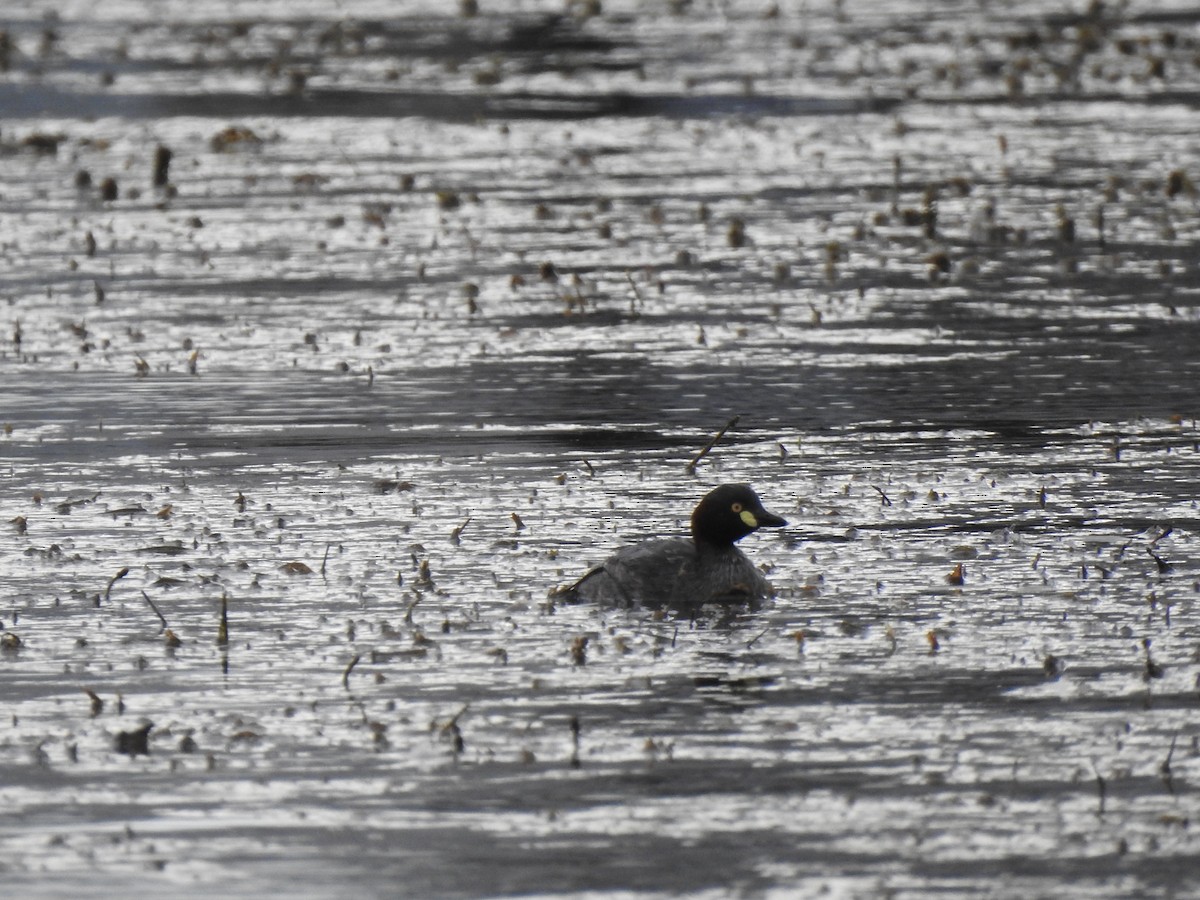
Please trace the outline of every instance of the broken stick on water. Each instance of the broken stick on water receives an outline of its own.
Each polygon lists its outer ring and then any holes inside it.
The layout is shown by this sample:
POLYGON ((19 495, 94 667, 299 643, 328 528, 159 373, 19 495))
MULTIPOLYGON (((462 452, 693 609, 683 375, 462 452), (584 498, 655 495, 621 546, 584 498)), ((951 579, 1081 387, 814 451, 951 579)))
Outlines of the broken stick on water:
POLYGON ((729 429, 735 426, 739 420, 741 416, 733 416, 726 424, 692 460, 687 465, 686 469, 689 474, 694 474, 697 466, 721 439, 729 429))
POLYGON ((163 629, 168 629, 169 625, 167 621, 153 601, 144 590, 140 592, 147 603, 161 621, 163 629))
POLYGON ((115 574, 110 580, 107 585, 104 595, 105 602, 108 602, 112 588, 115 582, 125 577, 129 572, 129 567, 124 567, 115 574))
POLYGON ((218 631, 216 643, 220 647, 227 647, 229 642, 228 633, 228 626, 227 611, 228 599, 226 594, 222 594, 220 608, 220 613, 218 631))
POLYGON ((344 688, 349 689, 348 679, 351 673, 360 660, 360 654, 355 654, 350 660, 343 673, 342 678, 342 683, 344 688))

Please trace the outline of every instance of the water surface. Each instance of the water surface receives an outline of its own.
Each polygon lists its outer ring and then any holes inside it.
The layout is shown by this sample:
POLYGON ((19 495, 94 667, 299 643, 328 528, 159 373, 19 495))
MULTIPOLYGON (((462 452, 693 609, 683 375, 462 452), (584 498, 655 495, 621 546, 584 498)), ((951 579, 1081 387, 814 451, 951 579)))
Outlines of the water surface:
POLYGON ((485 5, 475 18, 440 5, 203 3, 26 5, 0 15, 0 177, 3 628, 20 640, 0 656, 6 724, 0 739, 0 875, 23 896, 185 895, 396 896, 1186 896, 1196 892, 1197 646, 1200 321, 1195 260, 1199 17, 1185 4, 1047 11, 1042 4, 643 4, 485 5), (623 542, 680 531, 708 486, 747 480, 794 526, 743 542, 779 590, 765 608, 666 616, 554 604, 547 595, 623 542), (692 475, 684 466, 735 415, 739 420, 692 475), (157 147, 172 151, 165 185, 152 183, 157 147))

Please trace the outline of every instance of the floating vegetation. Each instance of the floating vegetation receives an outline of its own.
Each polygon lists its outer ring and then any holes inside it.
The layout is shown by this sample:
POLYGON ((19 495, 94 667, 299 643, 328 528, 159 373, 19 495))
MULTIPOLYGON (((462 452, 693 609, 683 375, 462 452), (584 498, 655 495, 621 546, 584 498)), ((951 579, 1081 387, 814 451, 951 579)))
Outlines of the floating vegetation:
POLYGON ((127 754, 131 757, 141 754, 145 755, 149 754, 149 736, 153 727, 153 723, 146 723, 138 729, 118 732, 115 738, 115 749, 117 753, 127 754))
POLYGON ((247 148, 257 148, 263 144, 263 140, 251 129, 244 126, 230 125, 215 133, 210 140, 210 146, 213 152, 229 152, 233 150, 247 148))

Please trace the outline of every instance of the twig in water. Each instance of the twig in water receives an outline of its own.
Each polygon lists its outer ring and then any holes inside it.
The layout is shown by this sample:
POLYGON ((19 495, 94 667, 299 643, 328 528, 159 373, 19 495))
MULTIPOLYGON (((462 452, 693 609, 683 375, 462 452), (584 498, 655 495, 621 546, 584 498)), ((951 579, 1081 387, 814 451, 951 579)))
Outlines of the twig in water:
POLYGON ((345 669, 342 676, 342 683, 344 688, 349 689, 348 680, 351 673, 360 660, 360 654, 355 654, 351 659, 345 669))
POLYGON ((408 605, 405 612, 404 623, 409 626, 413 626, 413 612, 416 607, 422 600, 422 595, 418 592, 415 597, 408 605))
POLYGON ((885 492, 879 487, 872 485, 873 489, 877 491, 881 499, 881 505, 887 507, 892 507, 892 502, 885 492))
POLYGON ((1162 775, 1163 781, 1169 792, 1174 796, 1175 792, 1171 771, 1171 761, 1176 745, 1178 734, 1177 732, 1172 738, 1169 750, 1166 758, 1159 768, 1162 775))
POLYGON ((1155 561, 1160 574, 1164 574, 1172 570, 1173 566, 1168 562, 1163 559, 1151 549, 1147 546, 1146 551, 1155 561))
POLYGON ((578 716, 572 715, 569 723, 572 736, 572 754, 570 760, 570 766, 573 768, 579 768, 581 764, 579 756, 581 724, 578 716))
POLYGON ((467 242, 472 262, 476 260, 479 247, 479 241, 475 239, 466 224, 461 224, 461 230, 465 237, 467 242))
POLYGON ((637 306, 644 308, 644 300, 629 271, 626 269, 625 276, 634 294, 636 302, 636 307, 634 302, 631 302, 631 306, 630 310, 631 314, 636 314, 637 310, 637 306))
POLYGON ((1150 545, 1151 547, 1155 546, 1158 542, 1163 540, 1173 533, 1174 528, 1173 526, 1169 526, 1159 535, 1151 540, 1150 545))
POLYGON ((444 731, 457 727, 458 721, 469 709, 470 705, 468 702, 452 717, 442 729, 444 731))
POLYGON ((157 616, 162 624, 164 630, 169 628, 169 625, 167 621, 155 604, 144 590, 140 592, 147 603, 157 616))
POLYGON ((324 580, 326 573, 326 565, 331 546, 331 542, 327 542, 320 569, 320 573, 324 580))
POLYGON ((229 641, 228 632, 228 624, 227 611, 228 599, 226 594, 223 594, 221 598, 219 621, 218 632, 216 642, 218 646, 223 648, 228 646, 229 641))
POLYGON ((103 711, 104 705, 103 699, 90 689, 83 688, 84 692, 88 695, 91 704, 90 708, 92 717, 98 716, 103 711))
POLYGON ((334 147, 349 167, 356 177, 361 177, 361 172, 353 160, 342 146, 336 140, 332 142, 334 147))
POLYGON ((1102 818, 1105 812, 1106 792, 1106 781, 1095 768, 1093 763, 1093 769, 1095 773, 1097 784, 1099 799, 1099 803, 1097 812, 1097 816, 1102 818))
POLYGON ((695 474, 696 468, 699 462, 703 460, 729 429, 735 426, 739 420, 741 416, 733 416, 726 424, 690 462, 686 465, 686 471, 690 474, 695 474))
POLYGON ((1146 658, 1143 679, 1148 683, 1153 679, 1160 679, 1164 677, 1165 671, 1164 667, 1153 660, 1150 653, 1151 641, 1148 637, 1142 640, 1146 658))
POLYGON ((767 634, 770 629, 769 628, 765 628, 752 639, 747 643, 746 648, 748 649, 752 648, 755 643, 765 635, 767 634))
POLYGON ((104 596, 105 602, 108 602, 112 588, 115 582, 125 577, 129 571, 128 567, 122 567, 110 580, 107 585, 104 596))
POLYGON ((440 733, 444 739, 448 736, 452 741, 454 758, 456 762, 461 753, 465 750, 465 742, 458 722, 460 718, 469 708, 469 704, 465 704, 447 723, 440 728, 440 733))

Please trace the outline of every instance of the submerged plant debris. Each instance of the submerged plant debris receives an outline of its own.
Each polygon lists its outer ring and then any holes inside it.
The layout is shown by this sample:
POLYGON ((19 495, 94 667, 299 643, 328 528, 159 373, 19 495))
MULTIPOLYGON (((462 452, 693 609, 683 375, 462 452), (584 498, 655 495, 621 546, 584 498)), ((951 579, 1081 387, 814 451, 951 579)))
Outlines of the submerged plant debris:
POLYGON ((1041 896, 1101 898, 1200 894, 1195 831, 1200 775, 1200 266, 1200 12, 1179 3, 550 2, 229 2, 60 4, 31 0, 0 12, 0 562, 5 592, 0 614, 0 880, 13 896, 213 895, 410 896, 1041 896), (792 525, 742 542, 779 592, 768 605, 687 614, 557 604, 550 593, 629 540, 684 533, 695 500, 722 481, 747 482, 792 525))

